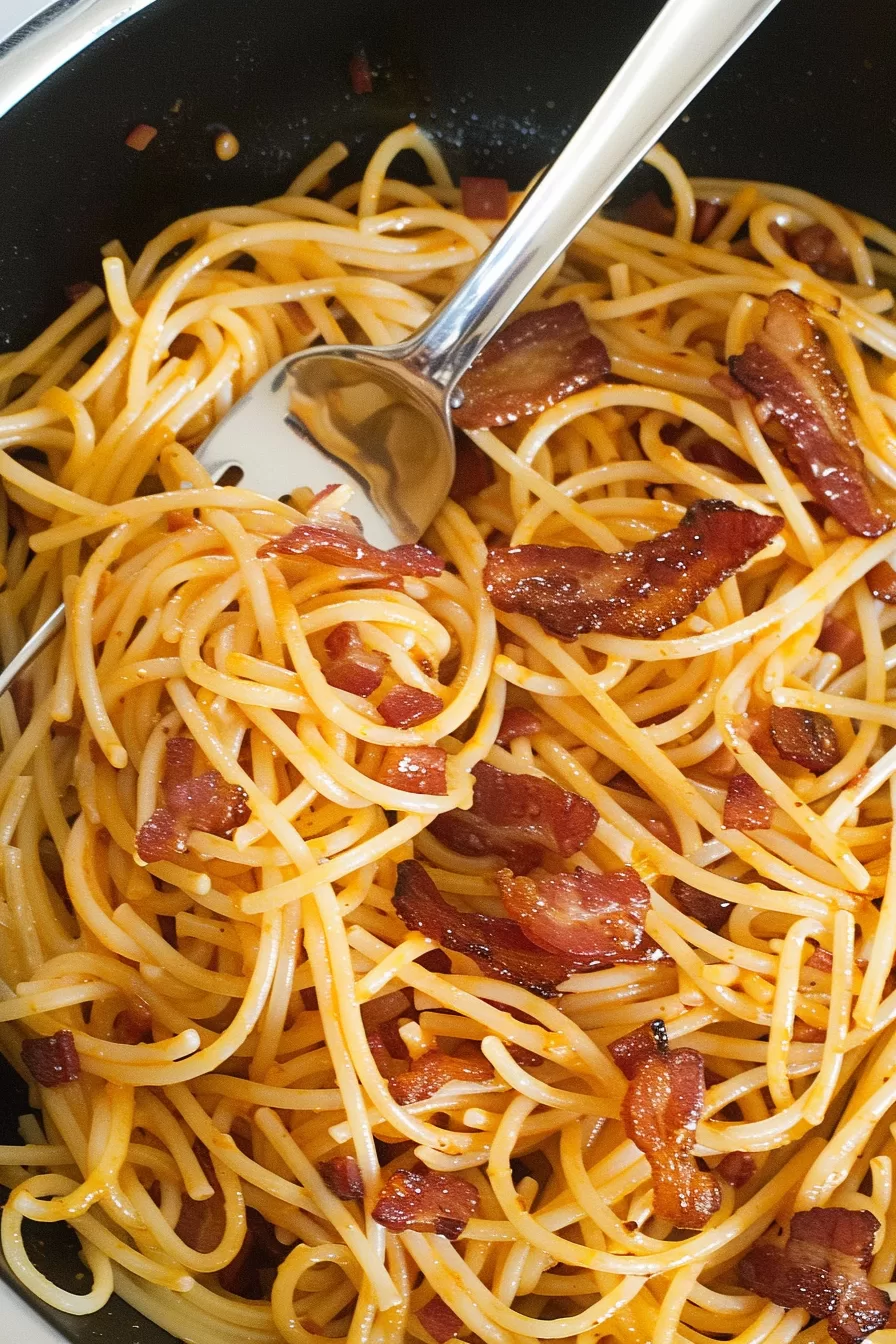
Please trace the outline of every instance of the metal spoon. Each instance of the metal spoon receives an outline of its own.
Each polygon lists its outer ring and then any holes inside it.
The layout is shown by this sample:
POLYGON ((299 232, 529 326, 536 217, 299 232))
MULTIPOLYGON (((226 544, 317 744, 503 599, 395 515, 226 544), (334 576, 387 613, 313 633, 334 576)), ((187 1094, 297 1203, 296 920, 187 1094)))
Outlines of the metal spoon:
MULTIPOLYGON (((354 485, 352 507, 372 544, 386 546, 418 540, 447 497, 455 467, 450 408, 458 381, 480 351, 581 228, 692 99, 774 7, 778 0, 669 0, 555 162, 528 196, 464 283, 414 336, 392 347, 314 347, 277 364, 255 384, 195 453, 216 481, 233 469, 241 473, 241 484, 272 497, 283 497, 302 484, 316 491, 334 482, 354 485)), ((65 608, 59 607, 0 675, 0 694, 63 627, 65 608)))

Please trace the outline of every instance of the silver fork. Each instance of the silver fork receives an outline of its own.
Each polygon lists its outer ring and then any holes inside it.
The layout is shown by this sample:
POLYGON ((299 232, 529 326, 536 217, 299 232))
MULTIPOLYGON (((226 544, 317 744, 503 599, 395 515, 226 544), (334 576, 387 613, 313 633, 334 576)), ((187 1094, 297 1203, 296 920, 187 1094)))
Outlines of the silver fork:
MULTIPOLYGON (((284 497, 300 484, 317 491, 334 482, 353 486, 352 510, 361 519, 367 539, 381 547, 418 540, 446 499, 455 466, 451 414, 459 379, 488 341, 581 228, 705 84, 774 7, 778 0, 669 0, 557 159, 458 290, 412 337, 392 347, 315 347, 283 360, 261 377, 195 453, 216 481, 239 472, 242 484, 270 497, 284 497)), ((63 628, 66 613, 61 605, 0 674, 0 695, 63 628)))

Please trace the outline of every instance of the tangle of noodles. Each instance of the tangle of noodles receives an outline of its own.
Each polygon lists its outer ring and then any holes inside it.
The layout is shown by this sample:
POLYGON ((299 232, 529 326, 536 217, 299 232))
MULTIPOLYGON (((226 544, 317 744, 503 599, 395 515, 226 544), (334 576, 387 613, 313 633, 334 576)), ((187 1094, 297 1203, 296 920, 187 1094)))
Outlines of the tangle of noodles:
POLYGON ((299 522, 351 511, 350 499, 269 501, 241 487, 215 487, 189 452, 268 366, 315 341, 397 342, 418 327, 488 245, 500 225, 469 219, 436 147, 414 126, 386 138, 357 186, 320 194, 346 149, 334 144, 273 201, 204 211, 173 223, 132 261, 117 241, 104 248, 105 291, 92 285, 27 349, 0 356, 1 655, 8 661, 62 599, 68 627, 0 706, 1 1048, 33 1089, 19 1147, 2 1148, 3 1248, 12 1270, 44 1303, 83 1315, 118 1293, 177 1338, 213 1344, 434 1339, 426 1323, 492 1344, 531 1340, 778 1343, 828 1339, 825 1322, 744 1289, 737 1268, 750 1247, 797 1211, 831 1203, 878 1219, 870 1283, 889 1286, 896 1266, 896 1218, 891 1213, 896 1095, 896 864, 893 857, 895 607, 875 598, 865 577, 896 548, 893 536, 853 537, 810 499, 758 404, 717 378, 761 328, 770 295, 785 287, 807 298, 849 390, 849 416, 880 502, 896 484, 896 328, 889 319, 896 233, 799 190, 754 182, 690 180, 661 148, 649 160, 668 179, 675 215, 669 234, 595 217, 525 304, 525 312, 575 300, 609 353, 614 377, 504 428, 469 431, 495 478, 461 503, 448 500, 424 541, 448 563, 442 574, 397 579, 352 565, 257 555, 299 522), (480 915, 502 915, 494 857, 459 853, 426 829, 436 815, 469 807, 477 764, 549 779, 593 805, 600 820, 582 852, 552 865, 600 872, 630 864, 650 890, 646 932, 665 956, 571 974, 553 1000, 485 973, 480 962, 408 929, 392 905, 398 863, 416 857, 450 903, 480 915), (495 611, 482 585, 489 545, 572 545, 624 550, 676 526, 688 505, 709 498, 784 518, 781 536, 659 639, 594 632, 562 643, 528 616, 495 611), (721 1202, 701 1230, 682 1232, 653 1215, 651 1169, 619 1118, 627 1085, 607 1045, 653 1020, 706 1063, 706 1094, 692 1152, 705 1172, 733 1153, 751 1154, 746 1186, 720 1180, 721 1202), (195 828, 173 858, 144 863, 134 836, 160 805, 169 738, 193 739, 197 766, 245 792, 243 819, 219 835, 195 828), (479 1205, 454 1242, 429 1230, 389 1229, 371 1215, 389 1176, 414 1167, 469 1181, 479 1205), (828 715, 839 745, 836 763, 816 774, 761 754, 739 725, 776 705, 828 715), (400 1105, 364 1007, 399 992, 391 1048, 413 1061, 434 1047, 473 1063, 431 1096, 400 1105), (21 1228, 29 1220, 71 1223, 92 1281, 85 1296, 61 1290, 33 1266, 21 1228), (371 701, 327 682, 326 637, 346 621, 385 672, 371 701), (447 752, 445 793, 416 793, 379 779, 388 750, 408 744, 447 752), (23 1042, 70 1031, 81 1066, 73 1082, 39 1087, 22 1061, 23 1042), (755 832, 724 827, 727 761, 774 800, 772 823, 755 832), (824 279, 781 243, 812 224, 830 228, 850 261, 850 280, 824 279), (438 714, 409 728, 387 726, 372 706, 397 682, 439 698, 438 714), (248 1297, 233 1270, 249 1227, 266 1228, 273 1245, 248 1297), (673 897, 675 879, 731 906, 711 929, 673 897), (342 1202, 323 1178, 334 1158, 353 1158, 366 1198, 342 1202), (393 157, 411 147, 433 179, 425 189, 388 176, 393 157), (507 705, 536 712, 538 729, 497 744, 507 705), (816 645, 827 614, 853 642, 855 657, 816 645), (710 439, 749 471, 705 464, 693 450, 710 439), (709 237, 693 242, 697 199, 719 204, 709 237), (206 1209, 213 1233, 187 1234, 206 1209))

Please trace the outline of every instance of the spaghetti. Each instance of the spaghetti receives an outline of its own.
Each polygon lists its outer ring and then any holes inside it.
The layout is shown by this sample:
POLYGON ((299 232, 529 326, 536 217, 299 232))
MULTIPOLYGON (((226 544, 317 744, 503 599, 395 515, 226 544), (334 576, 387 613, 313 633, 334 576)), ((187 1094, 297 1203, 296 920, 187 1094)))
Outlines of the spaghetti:
POLYGON ((488 245, 501 221, 468 218, 436 147, 414 126, 386 138, 357 185, 322 195, 346 149, 333 144, 276 200, 201 212, 172 224, 132 261, 118 242, 104 248, 105 291, 92 285, 26 350, 0 356, 3 569, 0 640, 7 661, 63 599, 67 630, 0 704, 1 1048, 33 1088, 20 1145, 2 1148, 2 1248, 13 1271, 43 1302, 78 1315, 98 1310, 115 1291, 177 1338, 220 1344, 312 1339, 626 1342, 856 1340, 885 1324, 896 1259, 892 1214, 896 917, 894 709, 888 698, 896 608, 887 501, 896 483, 896 329, 889 319, 896 233, 799 190, 752 182, 690 180, 662 148, 649 156, 673 194, 652 228, 595 217, 524 305, 528 314, 575 304, 610 363, 546 409, 468 432, 455 490, 415 557, 380 559, 353 534, 346 491, 279 502, 213 483, 189 452, 268 366, 315 341, 396 342, 418 327, 488 245), (755 542, 659 629, 581 622, 567 632, 496 585, 497 554, 570 546, 602 555, 594 574, 644 575, 685 517, 707 526, 707 503, 754 520, 755 542), (824 498, 751 351, 768 349, 784 290, 849 393, 825 426, 875 499, 863 535, 824 498), (28 1256, 25 1224, 70 1222, 93 1281, 80 1296, 50 1283, 28 1256), (400 150, 419 153, 433 182, 425 189, 388 176, 400 150), (607 948, 593 939, 592 909, 611 910, 607 948))

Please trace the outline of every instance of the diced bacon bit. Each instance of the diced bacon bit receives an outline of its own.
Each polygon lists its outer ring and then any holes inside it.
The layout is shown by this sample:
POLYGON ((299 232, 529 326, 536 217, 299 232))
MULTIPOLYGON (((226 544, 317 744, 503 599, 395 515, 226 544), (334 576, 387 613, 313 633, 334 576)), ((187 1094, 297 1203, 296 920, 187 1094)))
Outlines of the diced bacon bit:
POLYGON ((896 571, 889 561, 883 561, 871 568, 866 576, 867 583, 873 596, 889 605, 896 605, 896 571))
POLYGON ((709 235, 726 212, 726 206, 721 203, 699 198, 695 201, 696 209, 692 237, 694 242, 702 243, 709 235))
POLYGON ((507 1042, 506 1048, 512 1059, 522 1067, 528 1070, 541 1066, 546 1062, 543 1057, 527 1049, 512 1042, 507 1042))
POLYGON ((788 706, 773 706, 770 711, 769 724, 770 737, 782 759, 794 762, 817 775, 822 774, 837 764, 841 757, 841 751, 833 723, 829 717, 821 713, 788 706))
POLYGON ((748 1152, 736 1150, 726 1153, 715 1169, 715 1174, 733 1188, 738 1189, 747 1184, 756 1175, 757 1165, 754 1156, 748 1152))
POLYGON ((437 1344, 447 1344, 448 1340, 454 1338, 463 1327, 462 1319, 436 1294, 425 1305, 417 1314, 418 1321, 437 1344))
POLYGON ((626 1134, 647 1157, 653 1177, 653 1210, 656 1217, 667 1220, 679 1228, 700 1229, 721 1205, 721 1190, 714 1176, 698 1167, 692 1153, 697 1125, 703 1110, 705 1086, 703 1061, 698 1051, 677 1048, 664 1055, 655 1055, 641 1064, 623 1099, 621 1116, 626 1134))
POLYGON ((461 503, 478 494, 492 484, 495 479, 494 467, 489 457, 459 429, 455 432, 455 471, 449 496, 457 502, 461 503))
POLYGON ((729 782, 723 809, 723 824, 725 828, 746 831, 768 828, 771 823, 774 807, 773 800, 750 774, 742 772, 733 776, 729 782))
POLYGON ((823 224, 818 223, 805 227, 790 238, 790 250, 794 256, 824 278, 840 281, 847 281, 853 278, 853 267, 848 251, 829 227, 823 224))
POLYGON ((644 922, 650 903, 650 893, 633 868, 625 867, 613 872, 598 873, 577 866, 573 873, 561 873, 537 878, 516 877, 507 869, 496 875, 504 907, 534 944, 552 952, 567 953, 612 965, 641 963, 660 960, 663 952, 645 931, 644 922))
POLYGON ((213 1191, 212 1196, 202 1201, 196 1200, 186 1194, 182 1195, 181 1212, 174 1232, 192 1249, 203 1254, 210 1252, 218 1246, 224 1234, 226 1223, 224 1197, 209 1152, 203 1144, 197 1141, 194 1145, 195 1155, 213 1191))
POLYGON ((683 451, 683 455, 696 464, 709 466, 715 469, 726 471, 737 480, 747 483, 759 484, 762 479, 761 475, 751 464, 746 462, 724 445, 706 435, 702 435, 690 443, 683 451))
POLYGON ((467 218, 474 219, 505 220, 509 212, 509 191, 507 181, 502 178, 467 176, 460 179, 462 211, 467 218))
POLYGON ((152 1041, 152 1016, 148 1006, 143 1000, 138 999, 117 1014, 112 1025, 112 1038, 116 1043, 132 1045, 152 1041))
POLYGON ((787 452, 796 473, 814 499, 825 506, 850 534, 876 538, 894 525, 875 500, 865 468, 864 459, 850 421, 844 389, 825 350, 805 299, 789 290, 781 290, 772 295, 759 339, 749 342, 741 355, 729 358, 729 372, 757 399, 764 403, 787 435, 787 452))
POLYGON ((380 687, 388 662, 382 654, 368 649, 361 638, 355 622, 341 622, 328 633, 324 641, 324 646, 331 660, 323 669, 324 676, 331 687, 365 697, 380 687))
POLYGON ((447 753, 443 748, 428 746, 401 747, 393 746, 385 750, 377 777, 380 784, 412 794, 444 796, 447 792, 447 778, 446 773, 447 753))
POLYGON ((172 859, 186 852, 190 830, 197 830, 224 837, 248 821, 250 813, 245 792, 240 786, 228 784, 216 769, 192 778, 194 747, 192 739, 174 736, 166 744, 166 768, 162 783, 164 806, 157 808, 136 834, 136 847, 139 857, 148 864, 172 859))
POLYGON ((72 1032, 65 1028, 52 1035, 25 1039, 22 1044, 21 1053, 23 1063, 40 1086, 50 1088, 74 1082, 80 1077, 81 1065, 72 1032))
POLYGON ((395 1172, 384 1185, 372 1213, 374 1220, 391 1231, 411 1230, 439 1235, 453 1241, 461 1235, 470 1218, 476 1216, 479 1206, 479 1195, 474 1185, 455 1174, 422 1169, 417 1171, 400 1170, 395 1172))
POLYGON ((846 671, 865 661, 864 643, 859 631, 845 621, 828 614, 825 618, 816 645, 822 652, 835 654, 840 658, 842 671, 846 671))
POLYGON ((792 1038, 795 1042, 818 1044, 826 1041, 826 1031, 822 1028, 811 1025, 800 1018, 796 1018, 792 1030, 792 1038))
POLYGON ((690 506, 678 526, 626 551, 607 553, 584 546, 558 547, 540 544, 490 550, 485 569, 485 587, 495 608, 534 617, 546 632, 568 641, 588 631, 652 639, 683 621, 727 578, 737 572, 781 531, 784 520, 743 509, 725 500, 702 500, 690 506))
POLYGON ((398 685, 391 689, 380 702, 377 708, 380 715, 387 725, 393 727, 408 728, 433 719, 444 709, 443 701, 436 695, 418 688, 405 685, 398 685))
POLYGON ((433 818, 429 828, 432 835, 451 850, 468 856, 504 858, 515 874, 527 873, 539 863, 546 849, 567 858, 578 852, 593 833, 597 823, 597 812, 589 802, 578 795, 564 790, 552 781, 533 775, 509 773, 480 761, 473 769, 474 785, 472 807, 465 811, 458 809, 433 818))
POLYGON ((714 932, 718 932, 726 922, 733 907, 733 903, 721 899, 694 887, 680 879, 676 878, 672 883, 671 896, 673 900, 685 914, 697 920, 714 932))
POLYGON ((651 190, 639 197, 626 208, 623 217, 625 223, 663 235, 668 236, 672 234, 675 223, 675 211, 663 203, 657 193, 651 190))
POLYGON ((335 527, 300 523, 287 534, 262 546, 258 553, 261 558, 280 556, 304 556, 329 565, 350 565, 369 570, 411 577, 435 577, 443 571, 446 562, 422 545, 400 545, 385 551, 368 543, 360 535, 335 527))
POLYGON ((713 387, 731 400, 736 401, 745 400, 748 395, 743 387, 727 372, 719 372, 710 376, 709 381, 713 387))
POLYGON ((218 1273, 218 1282, 225 1291, 251 1301, 260 1301, 269 1297, 272 1280, 276 1270, 288 1254, 289 1248, 277 1239, 274 1227, 255 1209, 250 1208, 246 1210, 247 1229, 241 1248, 233 1260, 218 1273))
POLYGON ((166 526, 168 532, 175 532, 186 528, 193 525, 195 521, 194 515, 191 511, 183 510, 172 510, 166 514, 166 526))
POLYGON ((318 1171, 327 1186, 340 1200, 347 1201, 364 1198, 363 1179, 357 1159, 351 1155, 343 1155, 322 1161, 318 1165, 318 1171))
POLYGON ((630 1081, 634 1079, 641 1065, 658 1055, 668 1054, 669 1047, 666 1027, 663 1019, 656 1019, 609 1043, 608 1049, 614 1061, 626 1078, 630 1081))
POLYGON ((137 151, 145 150, 158 133, 156 127, 141 122, 129 132, 125 139, 125 144, 130 148, 137 151))
POLYGON ((352 90, 356 95, 369 94, 373 92, 373 83, 372 72, 366 55, 363 49, 359 48, 352 56, 349 62, 349 74, 352 90))
POLYGON ((592 334, 580 305, 572 301, 525 314, 508 324, 484 349, 457 385, 464 399, 453 413, 454 423, 464 429, 480 429, 506 425, 544 410, 577 391, 584 390, 604 380, 610 372, 610 360, 603 342, 592 334))
POLYGON ((751 1248, 740 1262, 739 1273, 742 1286, 783 1307, 801 1307, 814 1317, 826 1319, 828 1332, 834 1344, 860 1344, 871 1333, 886 1326, 890 1313, 890 1299, 884 1290, 869 1283, 867 1274, 872 1262, 874 1240, 881 1224, 871 1212, 833 1206, 794 1213, 787 1244, 762 1243, 751 1248))
POLYGON ((496 740, 499 745, 506 747, 514 740, 520 737, 530 737, 542 731, 542 724, 537 714, 522 706, 509 706, 504 712, 496 740))
POLYGON ((833 957, 831 952, 817 944, 811 955, 808 959, 805 964, 807 968, 827 973, 831 972, 833 968, 833 957))
POLYGON ((92 282, 83 280, 64 286, 64 294, 69 304, 73 304, 89 292, 93 286, 92 282))
POLYGON ((427 1100, 447 1084, 454 1081, 467 1082, 491 1082, 494 1077, 494 1071, 490 1063, 479 1053, 468 1055, 450 1055, 439 1049, 431 1049, 413 1061, 409 1070, 390 1080, 388 1084, 390 1092, 399 1105, 408 1105, 427 1100))
POLYGON ((591 961, 567 954, 549 953, 532 943, 513 920, 462 911, 446 902, 423 866, 414 860, 399 862, 393 904, 398 915, 409 929, 419 931, 448 949, 468 956, 489 976, 523 987, 542 998, 551 998, 557 994, 557 985, 574 973, 596 968, 591 961))
POLYGON ((199 342, 198 337, 186 332, 181 332, 174 338, 169 347, 169 354, 181 359, 187 360, 194 354, 199 342))

